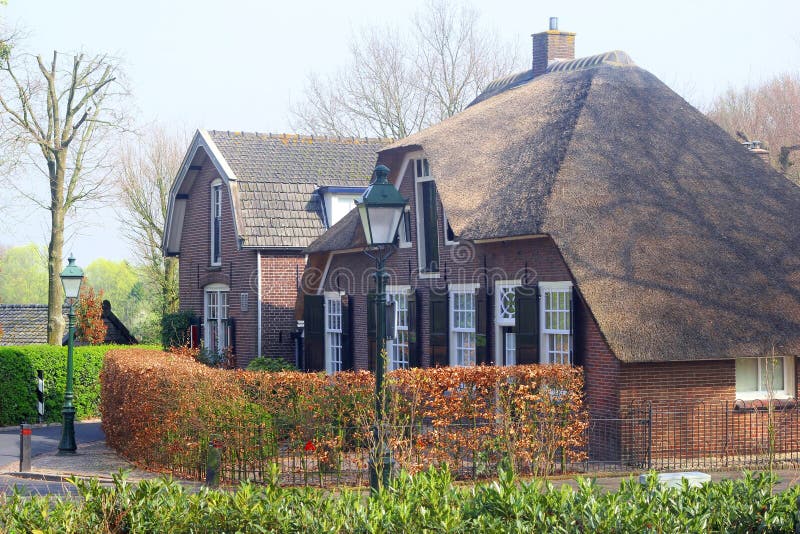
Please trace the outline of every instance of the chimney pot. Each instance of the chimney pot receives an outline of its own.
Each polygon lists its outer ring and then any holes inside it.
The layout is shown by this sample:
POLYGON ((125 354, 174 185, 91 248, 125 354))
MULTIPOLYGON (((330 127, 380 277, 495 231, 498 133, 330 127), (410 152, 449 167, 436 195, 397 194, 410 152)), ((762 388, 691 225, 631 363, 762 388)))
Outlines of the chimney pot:
POLYGON ((550 17, 549 22, 549 30, 553 31, 557 31, 558 29, 558 17, 550 17))

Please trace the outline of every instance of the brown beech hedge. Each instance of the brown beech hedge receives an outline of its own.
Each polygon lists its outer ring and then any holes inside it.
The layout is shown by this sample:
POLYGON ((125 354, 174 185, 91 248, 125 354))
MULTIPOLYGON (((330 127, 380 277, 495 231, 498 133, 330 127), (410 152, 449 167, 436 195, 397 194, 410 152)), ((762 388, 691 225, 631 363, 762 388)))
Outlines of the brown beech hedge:
MULTIPOLYGON (((108 444, 133 462, 148 468, 200 479, 205 475, 205 455, 210 445, 223 448, 222 479, 264 479, 277 464, 284 471, 324 472, 363 471, 375 448, 374 379, 370 372, 344 372, 333 375, 290 372, 229 371, 209 368, 186 356, 149 350, 121 349, 107 354, 101 374, 101 413, 108 444)), ((532 474, 552 473, 584 458, 587 418, 583 405, 582 371, 579 367, 537 365, 506 367, 482 366, 400 370, 389 373, 384 401, 387 414, 379 432, 390 445, 396 465, 412 473, 433 465, 446 465, 466 476, 492 475, 501 463, 532 474)))

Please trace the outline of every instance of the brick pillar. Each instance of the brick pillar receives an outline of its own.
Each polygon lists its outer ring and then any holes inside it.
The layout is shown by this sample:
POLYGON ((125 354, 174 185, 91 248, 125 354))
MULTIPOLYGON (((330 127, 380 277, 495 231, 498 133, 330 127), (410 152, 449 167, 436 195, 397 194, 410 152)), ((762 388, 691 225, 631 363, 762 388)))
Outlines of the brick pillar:
POLYGON ((557 27, 557 18, 551 18, 550 25, 550 30, 540 33, 532 34, 532 65, 533 75, 537 76, 545 73, 550 62, 554 60, 570 60, 575 58, 575 33, 559 31, 557 27))

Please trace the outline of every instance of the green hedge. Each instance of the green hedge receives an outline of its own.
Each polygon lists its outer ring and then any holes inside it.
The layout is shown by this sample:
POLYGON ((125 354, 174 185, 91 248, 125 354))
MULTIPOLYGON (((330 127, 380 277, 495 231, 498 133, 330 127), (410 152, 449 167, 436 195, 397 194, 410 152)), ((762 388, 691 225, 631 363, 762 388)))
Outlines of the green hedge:
MULTIPOLYGON (((0 375, 2 382, 0 389, 0 426, 16 425, 22 422, 36 422, 38 418, 36 400, 36 370, 44 370, 45 392, 45 421, 52 422, 61 420, 61 410, 66 382, 66 363, 67 347, 62 347, 47 345, 19 346, 0 347, 0 375)), ((122 347, 113 345, 75 347, 74 357, 74 384, 76 415, 78 419, 90 418, 99 416, 100 392, 99 374, 104 356, 109 350, 122 347)))
POLYGON ((647 486, 631 480, 624 482, 617 491, 603 491, 589 481, 581 480, 577 490, 538 481, 524 483, 503 472, 498 481, 473 487, 455 486, 447 471, 432 471, 413 476, 402 474, 389 489, 369 495, 363 490, 342 489, 335 492, 310 488, 281 488, 274 482, 264 486, 243 483, 234 491, 202 489, 188 490, 171 480, 146 480, 131 486, 118 475, 113 486, 105 487, 96 482, 78 482, 78 499, 43 496, 0 495, 0 532, 81 533, 85 532, 174 533, 237 532, 322 532, 341 533, 446 532, 497 533, 512 532, 583 533, 793 533, 797 524, 796 498, 800 495, 800 485, 780 493, 773 491, 774 479, 768 476, 749 476, 742 480, 727 480, 697 488, 659 489, 652 478, 647 486))

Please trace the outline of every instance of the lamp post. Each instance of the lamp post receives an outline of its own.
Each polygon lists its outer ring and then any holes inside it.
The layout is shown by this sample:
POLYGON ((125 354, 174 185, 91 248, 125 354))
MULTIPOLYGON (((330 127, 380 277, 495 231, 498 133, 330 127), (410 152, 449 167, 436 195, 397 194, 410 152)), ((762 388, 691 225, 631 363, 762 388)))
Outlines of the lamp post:
POLYGON ((73 386, 73 358, 75 323, 74 305, 79 295, 84 274, 82 269, 76 265, 74 257, 70 255, 67 265, 60 275, 66 299, 69 305, 68 320, 68 342, 66 386, 62 414, 62 434, 58 449, 60 454, 68 454, 75 453, 76 447, 74 424, 75 414, 73 386))
MULTIPOLYGON (((367 244, 366 254, 376 261, 376 350, 375 405, 376 423, 373 431, 377 455, 381 462, 380 480, 384 487, 388 484, 391 466, 389 449, 382 434, 385 407, 384 390, 386 323, 386 282, 385 261, 394 251, 394 242, 407 201, 388 180, 389 169, 383 165, 378 165, 375 170, 375 179, 365 192, 361 202, 356 201, 367 244)), ((378 490, 379 486, 377 466, 375 464, 376 459, 370 458, 370 485, 372 490, 378 490)))

